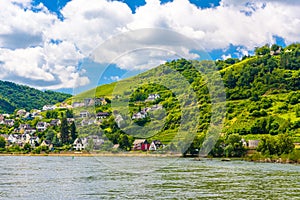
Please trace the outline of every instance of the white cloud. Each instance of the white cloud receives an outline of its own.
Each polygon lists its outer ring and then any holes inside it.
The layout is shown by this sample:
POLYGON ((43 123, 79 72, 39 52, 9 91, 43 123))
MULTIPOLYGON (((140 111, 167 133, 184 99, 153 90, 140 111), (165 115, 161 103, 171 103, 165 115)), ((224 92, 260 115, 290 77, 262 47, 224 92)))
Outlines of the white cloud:
POLYGON ((220 57, 224 60, 225 60, 232 57, 231 54, 225 55, 225 54, 220 57))
POLYGON ((115 81, 121 80, 120 79, 120 77, 118 76, 110 76, 110 80, 115 81))
POLYGON ((83 72, 76 70, 78 62, 92 53, 96 61, 106 63, 115 62, 123 69, 133 70, 140 69, 148 69, 162 63, 167 59, 179 57, 175 53, 188 58, 197 58, 197 55, 189 51, 194 44, 183 44, 183 37, 166 34, 166 31, 134 31, 145 28, 160 28, 177 32, 196 41, 201 46, 208 50, 228 48, 230 44, 240 46, 239 53, 245 55, 256 46, 274 42, 274 36, 281 36, 287 43, 300 42, 300 36, 298 32, 300 28, 300 1, 289 0, 285 1, 275 0, 222 0, 219 7, 204 9, 198 8, 187 0, 177 0, 163 4, 158 0, 147 0, 145 5, 137 8, 134 15, 125 3, 118 1, 94 0, 74 0, 67 3, 65 7, 60 10, 65 19, 60 21, 56 15, 48 11, 46 7, 41 4, 37 6, 39 12, 32 12, 31 0, 7 0, 0 3, 0 67, 1 71, 0 78, 24 83, 41 88, 53 89, 64 88, 71 88, 75 85, 83 85, 90 82, 83 72), (126 31, 132 31, 140 34, 127 34, 123 37, 116 37, 121 41, 105 41, 110 38, 126 31))

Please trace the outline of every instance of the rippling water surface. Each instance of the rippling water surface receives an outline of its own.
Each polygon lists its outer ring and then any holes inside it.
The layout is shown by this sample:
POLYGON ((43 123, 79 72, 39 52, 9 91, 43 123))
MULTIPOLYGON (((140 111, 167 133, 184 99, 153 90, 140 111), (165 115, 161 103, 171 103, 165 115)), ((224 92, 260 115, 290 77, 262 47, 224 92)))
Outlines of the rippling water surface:
POLYGON ((212 160, 194 161, 190 159, 135 157, 41 157, 0 157, 0 199, 300 199, 300 166, 283 164, 253 163, 240 161, 222 162, 218 160, 212 160))

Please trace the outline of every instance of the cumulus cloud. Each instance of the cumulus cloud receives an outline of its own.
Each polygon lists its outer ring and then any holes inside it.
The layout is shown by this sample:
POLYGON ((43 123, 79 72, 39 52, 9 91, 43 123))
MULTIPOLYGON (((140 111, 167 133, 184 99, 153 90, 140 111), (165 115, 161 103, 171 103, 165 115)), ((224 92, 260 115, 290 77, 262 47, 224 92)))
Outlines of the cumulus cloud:
POLYGON ((0 12, 0 67, 1 71, 0 78, 15 81, 19 81, 37 87, 48 89, 70 88, 82 85, 88 84, 90 81, 83 71, 77 71, 78 62, 89 56, 97 62, 104 63, 116 63, 120 68, 130 70, 148 69, 162 63, 167 60, 183 56, 192 59, 201 59, 201 55, 191 52, 196 42, 200 48, 208 51, 216 49, 227 49, 230 45, 239 46, 237 50, 241 55, 245 55, 256 46, 275 42, 274 36, 282 37, 287 44, 300 41, 299 29, 300 31, 300 2, 291 0, 284 1, 276 0, 222 0, 219 6, 211 8, 202 9, 192 4, 187 0, 176 0, 163 4, 158 0, 147 0, 145 5, 138 7, 134 14, 125 3, 118 1, 96 0, 74 0, 67 3, 60 11, 63 16, 62 20, 52 13, 42 4, 33 7, 31 0, 6 0, 1 3, 0 12), (184 44, 184 37, 192 39, 195 43, 184 44), (168 31, 180 33, 180 34, 167 34, 168 31), (144 28, 158 28, 164 31, 144 28))

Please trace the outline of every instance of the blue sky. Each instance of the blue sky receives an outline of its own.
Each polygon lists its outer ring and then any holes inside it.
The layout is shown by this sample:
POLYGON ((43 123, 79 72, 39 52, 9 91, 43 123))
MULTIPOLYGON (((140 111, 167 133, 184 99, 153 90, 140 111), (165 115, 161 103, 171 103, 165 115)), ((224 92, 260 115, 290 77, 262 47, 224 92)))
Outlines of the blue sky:
POLYGON ((175 41, 189 39, 197 44, 201 50, 208 54, 211 59, 241 58, 245 55, 252 54, 255 47, 274 43, 284 46, 299 41, 300 19, 300 2, 295 0, 211 0, 122 0, 118 1, 100 0, 6 0, 1 3, 0 12, 0 66, 1 72, 0 79, 28 85, 40 89, 56 90, 71 93, 75 90, 80 91, 94 87, 99 84, 109 83, 141 72, 152 68, 168 60, 184 57, 190 59, 200 59, 199 50, 194 48, 189 44, 178 46, 175 41), (121 40, 125 37, 129 37, 127 43, 121 40), (172 31, 172 37, 169 37, 167 31, 172 31), (126 34, 136 31, 137 35, 126 34))

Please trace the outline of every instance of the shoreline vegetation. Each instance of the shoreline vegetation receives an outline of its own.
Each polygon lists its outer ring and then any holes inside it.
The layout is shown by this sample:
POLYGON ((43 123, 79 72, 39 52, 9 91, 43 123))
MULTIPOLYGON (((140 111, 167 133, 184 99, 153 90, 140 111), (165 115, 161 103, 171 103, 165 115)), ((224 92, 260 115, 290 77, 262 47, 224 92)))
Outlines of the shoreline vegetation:
POLYGON ((162 153, 140 152, 85 152, 73 151, 71 152, 61 152, 55 153, 51 152, 49 153, 43 152, 39 154, 19 152, 17 153, 0 153, 0 157, 3 156, 23 156, 42 157, 46 156, 61 157, 115 157, 154 157, 177 158, 193 158, 194 161, 212 160, 229 161, 244 161, 260 163, 267 163, 288 164, 300 164, 300 159, 298 154, 292 153, 279 156, 265 156, 258 152, 250 155, 246 155, 245 157, 230 157, 232 158, 224 157, 210 157, 212 156, 204 157, 199 157, 194 155, 184 156, 180 153, 171 153, 173 152, 166 153, 162 153))
POLYGON ((157 153, 141 152, 119 152, 115 153, 111 152, 76 152, 72 152, 47 153, 42 153, 38 154, 30 153, 0 153, 0 156, 53 156, 78 157, 106 157, 104 156, 111 157, 113 156, 118 157, 179 157, 177 158, 182 157, 182 154, 178 153, 165 153, 161 154, 157 153))

